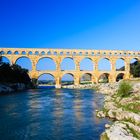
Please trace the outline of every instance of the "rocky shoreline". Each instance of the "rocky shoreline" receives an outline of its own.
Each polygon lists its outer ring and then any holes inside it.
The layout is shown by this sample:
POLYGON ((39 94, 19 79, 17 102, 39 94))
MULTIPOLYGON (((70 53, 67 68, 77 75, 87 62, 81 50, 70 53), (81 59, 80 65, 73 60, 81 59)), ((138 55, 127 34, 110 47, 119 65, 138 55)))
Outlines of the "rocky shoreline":
POLYGON ((119 83, 115 83, 105 87, 105 86, 100 88, 98 92, 103 92, 105 93, 104 106, 102 110, 101 111, 97 111, 97 116, 100 117, 108 117, 114 120, 114 122, 111 126, 107 125, 106 125, 107 127, 105 131, 101 136, 101 140, 139 140, 140 138, 140 83, 136 83, 133 85, 133 89, 131 92, 130 96, 122 98, 117 95, 117 91, 118 89, 119 83))
POLYGON ((110 125, 108 124, 105 125, 106 129, 105 130, 101 135, 100 139, 103 140, 140 140, 140 82, 136 82, 132 84, 133 89, 132 90, 130 96, 123 98, 122 98, 117 95, 117 91, 121 82, 122 81, 114 83, 98 84, 93 84, 76 86, 72 85, 63 87, 64 88, 73 88, 71 89, 78 88, 83 89, 90 88, 95 89, 98 93, 105 94, 104 102, 104 106, 102 110, 98 111, 98 109, 96 112, 97 116, 101 118, 107 117, 113 120, 113 124, 110 125))

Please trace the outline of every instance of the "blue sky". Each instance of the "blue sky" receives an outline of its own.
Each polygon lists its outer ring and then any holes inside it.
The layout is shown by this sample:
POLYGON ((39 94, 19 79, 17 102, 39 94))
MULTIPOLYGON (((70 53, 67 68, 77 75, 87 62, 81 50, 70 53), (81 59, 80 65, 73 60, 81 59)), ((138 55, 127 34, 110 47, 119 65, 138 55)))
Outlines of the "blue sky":
POLYGON ((131 50, 139 50, 140 44, 140 0, 0 0, 0 47, 12 47, 23 48, 21 47, 30 48, 69 48, 78 49, 76 48, 85 49, 108 49, 131 50))
POLYGON ((87 0, 0 0, 0 47, 28 47, 35 48, 33 47, 54 48, 80 48, 87 49, 85 48, 94 49, 127 49, 131 50, 133 49, 138 50, 140 45, 140 1, 138 0, 87 0))

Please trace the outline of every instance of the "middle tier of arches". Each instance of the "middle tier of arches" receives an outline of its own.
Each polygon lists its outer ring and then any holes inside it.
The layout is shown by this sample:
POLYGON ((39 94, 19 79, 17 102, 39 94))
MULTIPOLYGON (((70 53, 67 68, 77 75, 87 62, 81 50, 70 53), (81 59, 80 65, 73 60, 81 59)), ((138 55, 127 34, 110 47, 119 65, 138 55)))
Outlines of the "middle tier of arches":
MULTIPOLYGON (((18 61, 24 59, 26 65, 26 63, 28 63, 28 67, 24 67, 27 68, 29 70, 43 71, 46 70, 52 71, 59 70, 63 71, 68 70, 77 70, 77 69, 81 71, 92 71, 96 70, 101 71, 111 71, 112 69, 116 71, 125 71, 128 63, 130 64, 132 60, 126 61, 125 58, 121 58, 113 59, 114 60, 104 57, 106 58, 101 58, 97 60, 96 59, 92 59, 88 57, 82 58, 83 59, 78 59, 78 62, 77 59, 71 57, 67 57, 59 59, 51 57, 31 58, 33 57, 24 56, 16 57, 15 57, 13 61, 14 62, 10 62, 10 61, 9 57, 5 56, 8 60, 9 58, 9 63, 15 63, 21 65, 23 65, 18 61)), ((131 58, 134 59, 138 59, 136 58, 131 58)))

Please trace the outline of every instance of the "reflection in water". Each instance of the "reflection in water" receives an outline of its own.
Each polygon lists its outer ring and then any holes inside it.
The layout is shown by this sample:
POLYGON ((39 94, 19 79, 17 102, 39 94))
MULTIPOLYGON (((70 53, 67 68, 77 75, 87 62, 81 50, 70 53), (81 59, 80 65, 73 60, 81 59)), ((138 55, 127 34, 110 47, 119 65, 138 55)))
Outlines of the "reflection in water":
POLYGON ((11 140, 9 139, 18 140, 31 140, 29 139, 38 140, 38 139, 45 140, 74 140, 78 139, 83 140, 99 140, 99 135, 103 132, 105 123, 109 121, 105 119, 97 119, 95 112, 95 110, 101 108, 103 100, 103 95, 95 94, 93 90, 82 90, 60 89, 36 89, 34 90, 30 90, 23 92, 19 94, 9 95, 0 96, 0 138, 3 140, 11 140))
POLYGON ((85 118, 83 118, 83 114, 81 108, 82 110, 82 101, 78 99, 77 98, 74 102, 74 107, 73 105, 75 112, 75 116, 77 120, 77 121, 81 121, 85 118))
POLYGON ((99 107, 100 109, 100 107, 103 103, 103 97, 101 96, 94 96, 94 100, 93 104, 92 104, 94 109, 93 112, 93 118, 95 123, 98 124, 102 121, 100 118, 96 117, 96 109, 97 111, 99 107))
MULTIPOLYGON (((77 90, 75 94, 76 96, 76 97, 73 102, 74 102, 73 107, 76 119, 76 121, 79 121, 77 125, 79 124, 80 126, 80 122, 84 121, 83 113, 82 110, 82 106, 83 104, 81 99, 80 98, 80 92, 78 91, 77 90)), ((81 97, 82 97, 82 96, 81 95, 81 97)))

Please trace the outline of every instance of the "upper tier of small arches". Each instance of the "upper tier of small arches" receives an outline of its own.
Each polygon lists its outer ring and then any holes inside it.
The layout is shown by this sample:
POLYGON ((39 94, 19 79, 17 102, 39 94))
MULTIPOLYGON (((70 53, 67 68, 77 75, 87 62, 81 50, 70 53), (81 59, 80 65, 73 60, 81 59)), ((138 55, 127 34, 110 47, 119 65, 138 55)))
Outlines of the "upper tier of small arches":
POLYGON ((117 51, 111 50, 113 51, 105 50, 81 50, 83 51, 79 50, 64 50, 66 49, 62 50, 56 49, 52 50, 54 49, 49 50, 49 49, 44 50, 40 49, 41 50, 31 49, 24 50, 18 49, 14 49, 2 48, 0 52, 0 54, 11 55, 11 54, 18 55, 37 55, 41 56, 46 55, 58 55, 62 56, 60 55, 73 56, 140 56, 140 52, 132 51, 119 51, 115 50, 117 51))

